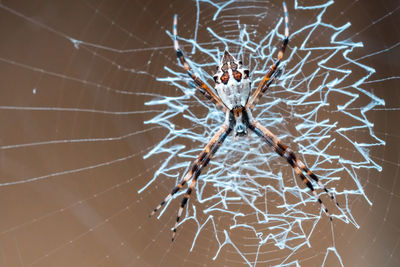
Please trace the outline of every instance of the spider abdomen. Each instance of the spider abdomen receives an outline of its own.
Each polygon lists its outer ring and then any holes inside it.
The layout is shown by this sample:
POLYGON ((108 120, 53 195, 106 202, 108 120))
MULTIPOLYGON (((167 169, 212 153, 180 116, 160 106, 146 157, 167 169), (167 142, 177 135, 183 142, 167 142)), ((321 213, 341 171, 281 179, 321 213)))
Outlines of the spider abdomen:
POLYGON ((215 88, 217 91, 219 96, 224 103, 229 109, 233 109, 234 107, 241 106, 245 106, 249 97, 250 91, 250 79, 241 79, 239 82, 230 75, 229 81, 225 84, 222 83, 216 84, 215 88))
POLYGON ((237 61, 234 57, 230 55, 228 51, 225 51, 220 64, 217 69, 217 73, 214 77, 214 81, 216 82, 215 88, 219 96, 228 109, 232 110, 235 107, 241 106, 245 106, 249 97, 250 91, 250 86, 249 71, 243 67, 241 61, 237 61))

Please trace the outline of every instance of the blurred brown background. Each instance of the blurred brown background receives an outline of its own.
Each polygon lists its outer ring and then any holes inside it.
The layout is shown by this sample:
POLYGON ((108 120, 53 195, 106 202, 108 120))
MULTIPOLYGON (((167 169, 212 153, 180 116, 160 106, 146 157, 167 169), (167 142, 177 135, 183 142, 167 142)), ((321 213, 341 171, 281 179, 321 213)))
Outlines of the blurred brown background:
MULTIPOLYGON (((0 11, 0 266, 243 266, 242 260, 230 246, 224 247, 216 261, 212 260, 219 246, 203 233, 193 252, 189 251, 195 227, 189 223, 180 230, 177 241, 171 245, 169 231, 175 219, 176 210, 171 207, 160 220, 147 218, 148 213, 169 191, 172 186, 169 182, 151 186, 142 194, 136 193, 153 175, 160 163, 161 157, 144 160, 142 156, 166 134, 162 130, 142 123, 156 114, 144 102, 151 99, 150 95, 136 93, 164 93, 172 96, 176 90, 166 83, 157 82, 156 77, 165 75, 164 65, 177 69, 171 40, 164 31, 171 28, 173 13, 180 14, 179 32, 183 35, 193 33, 196 10, 195 1, 129 1, 125 0, 77 1, 46 0, 34 1, 0 0, 0 11)), ((374 170, 360 172, 361 181, 374 206, 369 206, 361 196, 352 198, 349 205, 361 228, 357 230, 353 226, 334 221, 336 246, 345 266, 400 266, 400 130, 398 117, 400 113, 400 91, 398 78, 362 86, 385 100, 387 109, 378 108, 367 113, 369 119, 374 123, 377 136, 386 141, 386 146, 371 151, 373 157, 383 168, 382 173, 374 170)), ((365 44, 350 55, 353 59, 389 48, 400 41, 400 14, 398 1, 349 1, 339 0, 328 10, 325 20, 339 26, 349 21, 353 24, 343 35, 365 44)), ((331 241, 329 223, 325 220, 322 225, 312 238, 311 248, 304 248, 294 256, 302 266, 320 266, 331 241)), ((385 52, 366 58, 360 62, 377 69, 372 81, 399 75, 400 48, 396 46, 385 52)), ((293 15, 293 1, 288 1, 292 25, 308 19, 293 15)), ((338 266, 338 260, 330 253, 326 266, 338 266)), ((278 11, 282 9, 279 0, 265 3, 278 11)), ((216 11, 209 5, 205 5, 201 12, 216 11)), ((267 25, 274 25, 280 15, 275 15, 267 25)), ((199 35, 198 40, 205 43, 208 37, 199 35)), ((265 262, 256 266, 268 266, 265 262)))

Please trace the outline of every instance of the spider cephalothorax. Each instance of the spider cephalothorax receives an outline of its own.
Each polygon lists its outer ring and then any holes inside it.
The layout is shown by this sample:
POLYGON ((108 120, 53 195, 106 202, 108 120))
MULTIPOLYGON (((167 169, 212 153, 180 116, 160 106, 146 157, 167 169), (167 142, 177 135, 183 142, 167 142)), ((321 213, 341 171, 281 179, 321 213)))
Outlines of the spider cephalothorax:
POLYGON ((243 67, 242 62, 238 61, 227 51, 225 51, 214 77, 216 93, 210 88, 195 74, 190 66, 186 61, 177 41, 177 17, 175 14, 173 29, 174 45, 178 59, 201 92, 226 114, 226 119, 220 128, 214 135, 194 162, 180 183, 173 188, 171 192, 153 211, 150 216, 156 212, 180 190, 191 178, 191 182, 182 200, 175 225, 173 229, 173 235, 172 240, 174 240, 177 227, 184 208, 193 190, 202 170, 206 166, 230 133, 234 131, 235 135, 241 136, 247 134, 248 128, 257 135, 266 143, 273 148, 275 152, 287 161, 304 183, 311 191, 317 199, 322 208, 331 219, 329 214, 318 195, 314 189, 313 182, 317 184, 321 188, 335 201, 335 197, 328 190, 320 181, 318 177, 310 170, 306 166, 295 154, 289 147, 284 144, 269 130, 253 119, 251 111, 278 75, 279 71, 277 70, 289 41, 288 16, 286 5, 283 3, 285 23, 285 36, 280 50, 278 54, 277 59, 267 72, 257 88, 250 97, 251 84, 249 76, 249 70, 243 67))

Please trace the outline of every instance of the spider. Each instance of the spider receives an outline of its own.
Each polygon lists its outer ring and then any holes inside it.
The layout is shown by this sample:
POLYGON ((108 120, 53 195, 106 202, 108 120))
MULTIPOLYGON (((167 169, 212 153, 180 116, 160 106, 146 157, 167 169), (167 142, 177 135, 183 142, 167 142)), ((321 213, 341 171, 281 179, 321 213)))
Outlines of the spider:
POLYGON ((223 55, 220 64, 217 68, 217 72, 213 77, 215 84, 216 93, 210 88, 195 74, 190 66, 187 62, 177 40, 177 15, 174 16, 173 27, 173 32, 174 46, 178 60, 196 85, 196 88, 226 114, 225 120, 221 127, 214 135, 194 162, 180 183, 172 189, 171 193, 153 210, 149 216, 152 216, 182 188, 192 178, 191 182, 182 200, 177 216, 176 222, 173 229, 172 241, 174 241, 178 225, 185 206, 203 169, 213 157, 228 135, 233 131, 236 136, 243 136, 247 135, 249 129, 257 135, 266 143, 274 149, 277 154, 285 159, 304 183, 311 191, 331 221, 332 218, 316 192, 311 181, 316 182, 330 197, 335 203, 339 207, 334 195, 323 185, 315 174, 310 170, 306 166, 295 154, 289 147, 284 144, 269 130, 253 119, 251 111, 257 103, 261 97, 275 80, 281 71, 278 68, 289 41, 288 14, 286 5, 283 1, 285 32, 285 37, 275 62, 269 69, 253 94, 250 97, 250 91, 251 83, 249 75, 249 70, 243 66, 242 62, 237 60, 226 50, 223 55))

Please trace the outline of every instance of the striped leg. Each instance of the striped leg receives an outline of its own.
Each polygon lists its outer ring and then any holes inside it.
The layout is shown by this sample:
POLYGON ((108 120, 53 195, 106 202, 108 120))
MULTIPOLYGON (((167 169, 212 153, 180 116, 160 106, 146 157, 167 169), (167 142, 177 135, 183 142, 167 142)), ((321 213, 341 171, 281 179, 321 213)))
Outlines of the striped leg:
POLYGON ((285 2, 283 2, 284 15, 285 25, 285 37, 282 43, 281 49, 280 50, 278 54, 278 58, 272 66, 271 66, 269 70, 260 83, 258 87, 251 97, 246 105, 247 109, 248 107, 251 111, 258 102, 261 97, 266 91, 272 83, 274 76, 273 76, 277 69, 283 57, 286 48, 289 41, 289 32, 288 23, 289 21, 287 8, 285 2))
POLYGON ((209 162, 232 130, 232 127, 225 125, 213 138, 209 144, 213 143, 212 144, 209 149, 208 154, 204 156, 203 160, 200 167, 196 171, 193 176, 192 181, 183 198, 178 212, 176 222, 173 229, 172 241, 174 241, 178 225, 185 206, 194 188, 198 178, 200 175, 203 168, 207 166, 209 162))
POLYGON ((167 202, 172 198, 172 196, 176 194, 179 190, 183 188, 183 187, 186 183, 192 176, 195 171, 197 170, 200 165, 201 159, 201 155, 204 154, 204 149, 203 151, 197 159, 193 162, 191 167, 189 171, 184 177, 180 183, 172 189, 171 193, 167 195, 163 201, 149 214, 149 217, 151 217, 167 202))
MULTIPOLYGON (((319 179, 312 171, 307 168, 303 162, 296 158, 293 152, 291 151, 290 151, 296 159, 297 164, 303 172, 307 174, 307 176, 308 176, 317 183, 319 187, 323 189, 330 197, 335 203, 337 207, 341 207, 340 206, 335 197, 333 193, 332 193, 323 185, 319 179)), ((286 148, 288 149, 287 146, 286 148)))
POLYGON ((171 193, 167 195, 167 196, 149 215, 149 217, 153 216, 163 205, 171 199, 173 195, 175 195, 178 191, 182 189, 183 187, 187 182, 199 168, 203 160, 208 153, 207 151, 210 151, 210 146, 214 143, 213 139, 211 139, 211 140, 205 147, 198 157, 192 164, 190 169, 186 174, 180 183, 172 189, 171 193))
POLYGON ((326 187, 320 182, 317 176, 308 169, 302 161, 298 159, 293 151, 285 145, 271 132, 266 128, 254 120, 250 125, 249 128, 253 131, 259 136, 269 145, 274 148, 276 153, 278 153, 281 157, 285 158, 292 167, 296 173, 302 180, 305 185, 311 190, 313 194, 317 199, 321 206, 321 207, 329 217, 331 221, 332 219, 327 209, 322 202, 322 201, 318 196, 311 182, 313 180, 326 192, 339 208, 339 205, 336 201, 334 195, 330 193, 326 187), (305 173, 309 178, 307 178, 304 174, 305 173))
POLYGON ((186 174, 180 183, 172 189, 171 193, 167 195, 167 196, 149 215, 149 217, 153 216, 163 205, 171 199, 173 195, 177 193, 187 182, 193 175, 193 174, 197 172, 201 165, 204 160, 207 159, 209 153, 212 147, 219 139, 222 134, 226 131, 228 127, 227 124, 223 124, 218 132, 214 135, 210 141, 205 147, 198 157, 192 164, 190 169, 186 174))
POLYGON ((177 15, 174 16, 173 26, 173 30, 174 46, 176 53, 177 57, 184 68, 187 72, 190 78, 191 77, 200 91, 203 95, 204 95, 210 100, 219 108, 221 108, 224 112, 228 109, 226 107, 218 96, 214 92, 211 88, 210 88, 195 74, 190 66, 185 59, 185 58, 181 49, 180 48, 177 38, 177 15))

